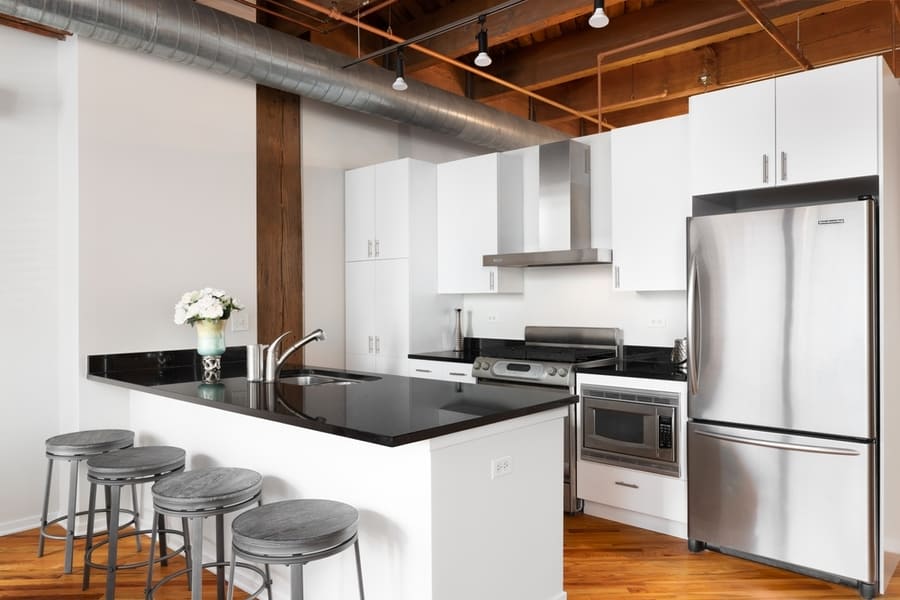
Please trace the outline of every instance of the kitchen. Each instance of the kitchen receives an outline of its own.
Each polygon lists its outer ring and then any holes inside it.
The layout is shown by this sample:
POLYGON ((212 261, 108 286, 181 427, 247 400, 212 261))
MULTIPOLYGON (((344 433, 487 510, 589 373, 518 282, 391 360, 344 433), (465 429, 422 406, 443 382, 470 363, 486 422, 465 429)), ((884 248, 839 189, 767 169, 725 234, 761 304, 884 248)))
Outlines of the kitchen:
MULTIPOLYGON (((253 254, 252 207, 246 202, 253 188, 252 160, 236 160, 234 154, 252 157, 252 119, 235 118, 253 112, 250 87, 209 77, 187 76, 142 57, 122 56, 96 45, 81 41, 80 74, 88 84, 81 91, 83 133, 79 173, 63 173, 60 177, 78 177, 78 185, 48 178, 45 170, 9 174, 45 185, 46 212, 9 240, 39 248, 49 270, 40 271, 44 294, 30 296, 18 287, 14 314, 38 310, 45 319, 13 322, 19 344, 5 364, 35 370, 32 377, 19 377, 12 398, 31 398, 31 434, 24 427, 6 441, 12 449, 47 436, 33 431, 56 431, 59 420, 73 428, 100 424, 123 408, 112 391, 83 380, 82 368, 70 357, 162 347, 190 347, 194 341, 190 330, 157 326, 168 321, 172 296, 197 286, 199 274, 221 282, 252 307, 256 291, 253 254), (160 88, 178 88, 202 105, 188 119, 174 97, 167 109, 154 91, 160 88), (134 170, 141 161, 180 174, 188 189, 176 189, 134 170), (79 216, 70 213, 76 205, 55 205, 55 184, 65 190, 80 189, 79 216), (121 301, 113 281, 132 281, 135 271, 143 275, 128 303, 121 301), (32 391, 32 379, 40 376, 47 394, 59 402, 59 409, 41 404, 32 391), (41 363, 22 363, 23 349, 48 338, 36 350, 51 348, 41 363), (204 156, 217 149, 232 148, 214 161, 204 156), (204 225, 213 212, 220 218, 211 232, 204 225), (111 87, 121 94, 116 102, 103 98, 111 87), (219 132, 217 125, 227 119, 235 128, 219 132), (58 237, 54 217, 68 224, 58 237), (157 239, 159 230, 172 232, 164 244, 157 239), (123 207, 121 190, 134 202, 123 207), (111 115, 119 115, 113 127, 104 120, 111 115), (182 200, 188 196, 203 199, 188 205, 182 200), (215 240, 210 247, 201 242, 205 235, 215 240), (153 153, 148 147, 167 148, 166 153, 153 153), (190 176, 203 167, 204 178, 190 176), (130 120, 139 110, 143 120, 130 120), (47 371, 59 373, 55 382, 47 371), (203 269, 185 264, 196 261, 203 269), (55 304, 54 297, 70 300, 55 304)), ((306 361, 317 364, 342 364, 343 305, 333 295, 343 284, 342 269, 327 261, 341 255, 343 214, 339 192, 344 169, 407 155, 440 163, 480 151, 437 135, 381 123, 316 104, 304 104, 305 197, 307 247, 305 273, 316 284, 306 288, 307 321, 329 330, 333 343, 310 346, 306 361)), ((483 337, 520 337, 525 323, 590 326, 618 325, 627 332, 627 343, 666 346, 685 332, 683 294, 614 292, 608 265, 527 271, 523 296, 466 299, 466 315, 471 311, 473 333, 483 337), (600 316, 584 298, 604 309, 600 316)), ((46 60, 45 66, 67 59, 17 34, 12 55, 28 45, 32 60, 46 60)), ((40 149, 71 141, 46 120, 34 126, 45 136, 32 138, 38 157, 40 149)), ((229 331, 229 345, 255 342, 251 321, 249 332, 229 331)), ((40 472, 40 450, 28 453, 36 462, 33 472, 40 472)), ((36 502, 22 500, 22 511, 33 511, 36 502)), ((38 489, 40 484, 23 483, 21 488, 38 489)), ((53 79, 37 82, 44 86, 56 85, 53 79)), ((50 72, 36 69, 28 77, 50 72)))

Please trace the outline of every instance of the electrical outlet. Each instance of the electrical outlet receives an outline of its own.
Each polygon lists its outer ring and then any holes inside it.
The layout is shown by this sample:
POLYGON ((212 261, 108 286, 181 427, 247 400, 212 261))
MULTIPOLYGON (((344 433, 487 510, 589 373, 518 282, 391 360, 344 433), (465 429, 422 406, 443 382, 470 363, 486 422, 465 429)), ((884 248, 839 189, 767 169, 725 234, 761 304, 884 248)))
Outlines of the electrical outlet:
POLYGON ((243 311, 233 312, 230 319, 232 332, 241 332, 249 330, 249 315, 243 311))
POLYGON ((497 320, 497 316, 495 315, 487 315, 487 321, 490 322, 496 322, 497 320))
POLYGON ((659 318, 651 318, 648 322, 648 327, 653 328, 663 328, 667 325, 665 319, 659 318))
POLYGON ((509 475, 512 473, 513 465, 512 456, 505 456, 498 458, 492 459, 491 464, 491 479, 495 479, 509 475))

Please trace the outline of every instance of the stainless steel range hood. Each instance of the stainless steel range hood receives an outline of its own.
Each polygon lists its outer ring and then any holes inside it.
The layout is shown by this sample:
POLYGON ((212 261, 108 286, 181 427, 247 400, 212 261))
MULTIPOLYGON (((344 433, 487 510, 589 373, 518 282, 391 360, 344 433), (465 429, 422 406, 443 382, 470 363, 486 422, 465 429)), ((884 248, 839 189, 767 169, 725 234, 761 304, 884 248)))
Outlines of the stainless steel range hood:
POLYGON ((590 147, 579 142, 568 140, 539 146, 538 250, 529 252, 487 255, 483 256, 483 266, 516 267, 549 266, 606 263, 612 262, 612 250, 591 248, 590 147))

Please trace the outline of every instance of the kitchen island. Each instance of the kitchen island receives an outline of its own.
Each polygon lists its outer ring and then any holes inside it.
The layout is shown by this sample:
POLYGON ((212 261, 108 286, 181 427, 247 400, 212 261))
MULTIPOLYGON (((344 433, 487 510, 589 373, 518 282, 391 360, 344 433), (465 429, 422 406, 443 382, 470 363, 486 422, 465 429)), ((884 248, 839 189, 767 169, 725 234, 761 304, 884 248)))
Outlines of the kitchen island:
MULTIPOLYGON (((543 600, 562 600, 562 474, 563 418, 576 397, 560 392, 473 385, 392 376, 353 374, 356 384, 299 385, 251 383, 243 376, 242 349, 230 349, 223 358, 222 380, 216 384, 201 383, 199 361, 192 351, 155 352, 89 357, 88 379, 129 388, 130 423, 139 444, 172 444, 188 451, 188 469, 209 466, 241 466, 264 474, 264 502, 293 498, 328 498, 350 503, 360 510, 360 539, 366 595, 371 600, 467 600, 508 598, 543 600)), ((352 552, 308 565, 305 580, 309 597, 356 599, 352 552)), ((287 570, 275 569, 275 598, 287 598, 287 570)), ((249 589, 251 582, 238 579, 238 585, 249 589)), ((203 549, 214 548, 210 538, 203 549)))

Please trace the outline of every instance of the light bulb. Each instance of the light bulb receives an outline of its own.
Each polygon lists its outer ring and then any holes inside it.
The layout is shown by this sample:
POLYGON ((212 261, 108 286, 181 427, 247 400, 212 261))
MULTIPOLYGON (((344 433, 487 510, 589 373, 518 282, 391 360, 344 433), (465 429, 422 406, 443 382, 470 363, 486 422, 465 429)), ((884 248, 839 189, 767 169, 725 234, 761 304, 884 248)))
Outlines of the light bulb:
POLYGON ((602 28, 609 24, 609 18, 605 13, 603 7, 598 7, 594 12, 590 18, 588 22, 591 27, 596 28, 602 28))
POLYGON ((479 52, 474 60, 474 64, 479 67, 486 67, 492 64, 492 60, 489 55, 485 52, 479 52))
POLYGON ((392 88, 397 91, 404 91, 408 89, 408 85, 405 80, 402 76, 398 76, 392 84, 392 88))

